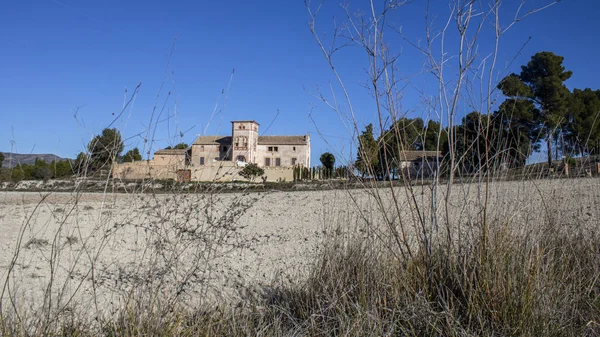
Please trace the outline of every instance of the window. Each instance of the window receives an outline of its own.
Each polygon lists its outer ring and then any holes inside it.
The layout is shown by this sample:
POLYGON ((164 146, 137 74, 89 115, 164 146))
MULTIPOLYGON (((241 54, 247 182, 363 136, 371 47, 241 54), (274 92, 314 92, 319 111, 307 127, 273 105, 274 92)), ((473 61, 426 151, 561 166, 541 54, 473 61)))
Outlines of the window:
POLYGON ((269 167, 270 165, 270 158, 265 158, 265 167, 269 167))
POLYGON ((274 152, 278 152, 278 147, 274 147, 274 152))
POLYGON ((291 159, 291 164, 292 166, 296 165, 297 160, 298 159, 294 157, 292 158, 291 159))
POLYGON ((268 152, 278 152, 278 147, 269 146, 268 148, 268 152))
POLYGON ((268 151, 270 152, 273 152, 273 147, 268 147, 268 151))
POLYGON ((296 147, 294 145, 293 150, 294 151, 296 151, 296 147))
POLYGON ((276 158, 275 161, 275 166, 279 167, 280 165, 281 167, 281 158, 276 158))
POLYGON ((200 165, 205 165, 205 158, 204 157, 200 157, 200 165))
POLYGON ((204 145, 200 146, 200 151, 203 152, 204 152, 204 145))
POLYGON ((238 147, 246 147, 247 145, 247 137, 243 136, 239 136, 241 137, 236 137, 235 142, 235 146, 238 147))
POLYGON ((228 146, 222 146, 222 152, 227 152, 228 150, 228 146))

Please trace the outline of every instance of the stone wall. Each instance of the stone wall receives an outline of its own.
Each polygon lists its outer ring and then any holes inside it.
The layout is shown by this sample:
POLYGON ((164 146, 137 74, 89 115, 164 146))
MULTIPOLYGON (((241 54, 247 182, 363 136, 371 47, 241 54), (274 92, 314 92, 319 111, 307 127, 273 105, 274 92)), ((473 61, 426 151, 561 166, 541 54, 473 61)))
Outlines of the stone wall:
POLYGON ((131 180, 154 179, 176 179, 177 175, 178 165, 156 165, 154 161, 140 161, 136 162, 117 164, 113 166, 113 178, 121 180, 131 180))
MULTIPOLYGON (((113 178, 121 180, 131 180, 154 179, 161 180, 170 179, 177 180, 177 170, 190 170, 191 178, 192 181, 215 181, 219 182, 242 181, 247 180, 238 174, 242 167, 237 166, 232 162, 226 161, 222 161, 215 164, 215 166, 193 166, 171 165, 157 165, 156 162, 152 161, 145 161, 117 164, 113 168, 113 178)), ((264 168, 266 177, 268 182, 289 181, 293 181, 293 169, 284 167, 276 168, 264 168)), ((259 176, 256 181, 261 181, 259 176)))
POLYGON ((293 168, 263 168, 265 172, 264 176, 268 177, 266 181, 271 182, 282 182, 286 181, 288 182, 293 181, 293 168))
MULTIPOLYGON (((238 174, 243 169, 232 163, 224 161, 218 166, 196 167, 191 167, 191 173, 192 181, 215 181, 219 182, 242 181, 246 181, 248 180, 238 174)), ((282 168, 264 168, 266 178, 268 182, 293 181, 293 168, 282 168)), ((259 176, 255 181, 262 181, 259 176)))

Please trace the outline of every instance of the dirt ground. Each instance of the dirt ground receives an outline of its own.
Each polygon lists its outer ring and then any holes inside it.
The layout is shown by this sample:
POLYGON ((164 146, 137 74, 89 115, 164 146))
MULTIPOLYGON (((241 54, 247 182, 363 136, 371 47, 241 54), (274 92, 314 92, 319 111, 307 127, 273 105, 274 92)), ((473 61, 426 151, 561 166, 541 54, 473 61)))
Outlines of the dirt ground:
MULTIPOLYGON (((419 219, 430 219, 433 210, 438 219, 469 229, 477 225, 486 193, 481 184, 452 185, 451 199, 445 201, 446 186, 442 186, 433 194, 430 186, 415 187, 411 194, 407 188, 381 189, 375 194, 365 190, 350 190, 209 194, 136 194, 0 192, 0 279, 3 308, 15 307, 24 312, 34 312, 44 307, 59 311, 74 310, 103 314, 109 313, 133 298, 179 303, 193 308, 213 302, 240 303, 249 296, 264 294, 273 283, 294 282, 305 275, 324 239, 347 233, 359 235, 364 228, 383 226, 387 221, 405 227, 413 236, 419 219)), ((598 226, 600 217, 600 178, 493 183, 488 192, 488 216, 492 223, 507 223, 525 227, 552 221, 566 230, 598 226)))

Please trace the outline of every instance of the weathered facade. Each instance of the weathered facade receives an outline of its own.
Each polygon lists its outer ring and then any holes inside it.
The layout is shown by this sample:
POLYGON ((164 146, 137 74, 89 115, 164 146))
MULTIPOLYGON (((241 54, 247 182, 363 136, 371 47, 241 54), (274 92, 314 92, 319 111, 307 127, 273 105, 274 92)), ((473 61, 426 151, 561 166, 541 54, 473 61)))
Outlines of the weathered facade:
POLYGON ((219 165, 224 161, 229 161, 241 165, 248 163, 255 163, 262 167, 283 167, 288 168, 296 166, 310 167, 310 135, 292 136, 258 136, 259 124, 254 121, 232 121, 232 136, 199 136, 191 146, 191 156, 190 160, 191 166, 210 166, 219 165))
POLYGON ((442 158, 441 152, 435 151, 405 151, 400 154, 399 162, 400 161, 398 166, 401 172, 398 172, 403 176, 409 178, 420 178, 433 176, 438 170, 438 163, 442 158))
POLYGON ((310 167, 310 138, 309 134, 294 136, 258 136, 259 124, 251 120, 247 121, 232 121, 232 130, 230 136, 198 136, 188 149, 173 149, 156 151, 153 160, 142 162, 128 163, 116 165, 113 171, 113 177, 123 179, 174 179, 188 181, 221 181, 244 180, 238 173, 241 168, 249 163, 254 163, 265 169, 265 176, 268 181, 289 181, 293 179, 293 167, 310 167))

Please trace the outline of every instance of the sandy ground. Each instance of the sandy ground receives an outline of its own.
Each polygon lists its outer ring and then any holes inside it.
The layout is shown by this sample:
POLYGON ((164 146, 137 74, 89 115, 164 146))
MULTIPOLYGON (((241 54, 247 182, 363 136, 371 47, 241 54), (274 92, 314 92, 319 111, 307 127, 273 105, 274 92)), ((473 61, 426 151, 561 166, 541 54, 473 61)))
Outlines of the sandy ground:
MULTIPOLYGON (((76 310, 104 314, 111 312, 132 298, 162 301, 166 304, 174 302, 193 307, 212 302, 240 303, 244 298, 265 292, 273 282, 292 282, 303 277, 325 239, 343 232, 364 233, 365 238, 386 232, 367 232, 362 230, 383 225, 387 221, 406 228, 408 235, 414 238, 415 224, 419 218, 430 219, 432 208, 440 220, 469 229, 477 225, 486 191, 480 185, 453 185, 447 213, 443 196, 447 189, 443 187, 433 195, 430 187, 415 187, 414 197, 404 188, 395 189, 393 198, 389 189, 380 189, 381 201, 365 190, 352 190, 251 193, 212 195, 178 194, 133 194, 0 192, 0 280, 3 308, 12 307, 31 312, 45 307, 60 311, 76 310), (415 211, 415 203, 421 206, 420 212, 415 211)), ((532 227, 552 220, 566 230, 598 226, 600 217, 600 178, 589 179, 493 183, 489 193, 489 219, 532 227)))

